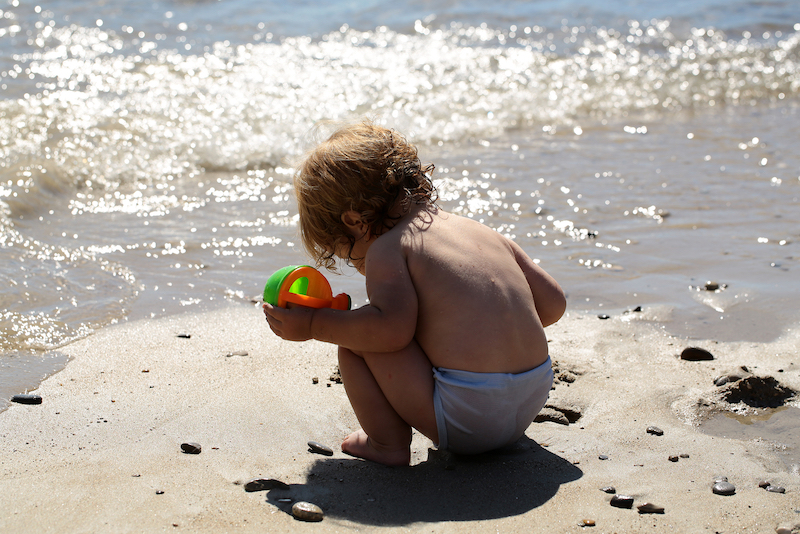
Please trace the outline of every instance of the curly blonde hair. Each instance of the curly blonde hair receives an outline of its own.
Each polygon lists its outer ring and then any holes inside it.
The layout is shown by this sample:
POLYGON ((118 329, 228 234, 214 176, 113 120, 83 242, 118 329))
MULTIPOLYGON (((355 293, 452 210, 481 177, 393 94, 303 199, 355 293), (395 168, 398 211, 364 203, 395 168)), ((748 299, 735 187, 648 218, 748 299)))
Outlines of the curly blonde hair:
POLYGON ((349 234, 341 216, 351 210, 359 213, 373 235, 378 236, 393 226, 391 212, 398 204, 407 210, 412 203, 434 204, 437 196, 431 177, 435 165, 421 166, 416 149, 399 133, 366 120, 359 123, 341 127, 326 140, 309 152, 298 166, 294 179, 294 186, 298 204, 300 233, 304 247, 319 266, 335 272, 336 262, 333 249, 337 243, 350 243, 350 255, 356 239, 349 234))

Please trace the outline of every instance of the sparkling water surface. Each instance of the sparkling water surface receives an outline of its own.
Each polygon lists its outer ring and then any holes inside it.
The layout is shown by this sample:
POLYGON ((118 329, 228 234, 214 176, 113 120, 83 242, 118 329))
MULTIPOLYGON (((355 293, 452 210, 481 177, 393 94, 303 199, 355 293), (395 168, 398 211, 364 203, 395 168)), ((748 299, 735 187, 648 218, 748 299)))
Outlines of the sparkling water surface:
MULTIPOLYGON (((442 207, 475 218, 515 239, 566 287, 571 310, 659 324, 669 333, 696 338, 771 340, 798 320, 800 158, 797 154, 800 6, 793 2, 553 2, 462 2, 210 2, 102 3, 63 1, 28 3, 14 0, 0 6, 0 316, 0 350, 10 363, 37 356, 119 321, 214 307, 230 301, 250 303, 275 268, 307 261, 297 241, 296 214, 291 183, 294 161, 314 140, 314 125, 366 116, 402 132, 418 145, 423 160, 435 163, 442 207), (708 280, 721 284, 718 291, 703 290, 708 280)), ((344 277, 329 276, 335 291, 349 291, 357 304, 365 302, 362 277, 346 269, 344 277)))

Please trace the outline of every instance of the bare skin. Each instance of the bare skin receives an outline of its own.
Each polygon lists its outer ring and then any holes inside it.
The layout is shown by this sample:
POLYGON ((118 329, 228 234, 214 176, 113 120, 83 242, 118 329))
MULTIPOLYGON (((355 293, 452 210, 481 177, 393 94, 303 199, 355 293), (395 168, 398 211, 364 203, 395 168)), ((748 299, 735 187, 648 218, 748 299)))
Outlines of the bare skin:
POLYGON ((548 347, 543 327, 558 321, 566 307, 564 294, 557 282, 531 260, 515 243, 477 222, 427 206, 412 206, 389 231, 374 237, 358 213, 350 210, 341 216, 356 242, 352 255, 354 265, 365 277, 370 304, 353 311, 302 308, 284 309, 263 305, 271 330, 284 339, 298 341, 312 339, 338 344, 340 369, 347 393, 362 428, 345 438, 341 449, 349 454, 389 465, 409 465, 412 426, 436 443, 438 434, 433 405, 433 367, 488 373, 520 373, 534 368, 548 360, 548 347))

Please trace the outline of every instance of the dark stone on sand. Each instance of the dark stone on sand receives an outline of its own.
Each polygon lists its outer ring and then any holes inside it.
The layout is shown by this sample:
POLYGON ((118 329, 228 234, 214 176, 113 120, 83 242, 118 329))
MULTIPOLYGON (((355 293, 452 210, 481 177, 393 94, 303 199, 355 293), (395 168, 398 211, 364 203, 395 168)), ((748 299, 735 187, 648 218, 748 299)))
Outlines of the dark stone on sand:
POLYGON ((765 488, 767 492, 780 493, 785 493, 785 488, 778 486, 777 486, 770 485, 765 488))
POLYGON ((712 487, 713 493, 720 495, 729 496, 735 494, 735 486, 727 481, 717 481, 712 487))
POLYGON ((608 460, 609 457, 608 456, 604 454, 601 454, 598 456, 599 460, 608 460))
POLYGON ((235 352, 230 352, 225 355, 227 357, 240 356, 245 357, 243 356, 248 356, 248 352, 246 351, 233 351, 235 352))
POLYGON ((709 281, 702 287, 707 291, 715 291, 719 289, 721 287, 719 283, 711 281, 709 281))
POLYGON ((616 493, 616 490, 614 486, 607 486, 602 488, 601 487, 601 491, 606 492, 604 493, 612 494, 616 493))
POLYGON ((164 494, 164 491, 163 490, 157 490, 154 492, 158 495, 160 495, 164 494))
POLYGON ((709 361, 714 359, 714 356, 708 351, 704 349, 697 347, 688 347, 681 352, 680 359, 687 361, 709 361))
POLYGON ((771 483, 767 481, 760 481, 758 484, 759 487, 764 489, 772 485, 771 484, 771 483))
POLYGON ((668 460, 672 462, 678 462, 679 460, 679 456, 675 455, 672 455, 668 457, 668 460))
POLYGON ((552 408, 544 407, 537 415, 533 421, 538 423, 547 421, 569 426, 570 422, 567 416, 563 413, 552 408))
POLYGON ((191 338, 191 334, 185 333, 181 333, 183 334, 177 334, 177 336, 176 337, 185 339, 189 339, 191 338))
POLYGON ((298 501, 292 505, 292 515, 297 519, 304 521, 317 522, 322 520, 324 515, 322 509, 315 504, 303 501, 298 501))
POLYGON ((664 514, 664 507, 659 506, 652 503, 647 502, 643 504, 638 506, 637 507, 639 514, 664 514))
POLYGON ((652 434, 658 436, 662 436, 664 433, 664 431, 657 427, 654 426, 650 426, 646 428, 647 433, 652 434))
POLYGON ((678 457, 683 458, 689 458, 690 456, 690 455, 686 453, 682 453, 678 455, 680 456, 678 457))
POLYGON ((202 449, 201 445, 195 442, 181 443, 181 449, 184 453, 189 454, 200 454, 202 449))
POLYGON ((317 377, 312 377, 312 384, 318 384, 319 382, 319 378, 317 377))
POLYGON ((616 494, 611 498, 610 502, 611 506, 629 509, 633 507, 634 498, 626 495, 616 494))
POLYGON ((38 395, 32 394, 18 394, 12 396, 10 400, 13 402, 21 404, 34 405, 42 404, 42 397, 38 395))
POLYGON ((599 314, 597 317, 602 320, 606 320, 610 318, 610 316, 606 314, 599 314))
POLYGON ((290 486, 284 482, 274 479, 267 479, 257 478, 249 481, 244 484, 244 488, 246 492, 251 492, 271 490, 275 489, 280 490, 289 490, 290 486))
POLYGON ((327 446, 314 441, 310 441, 307 443, 310 452, 321 454, 327 456, 333 456, 333 452, 331 448, 327 446))

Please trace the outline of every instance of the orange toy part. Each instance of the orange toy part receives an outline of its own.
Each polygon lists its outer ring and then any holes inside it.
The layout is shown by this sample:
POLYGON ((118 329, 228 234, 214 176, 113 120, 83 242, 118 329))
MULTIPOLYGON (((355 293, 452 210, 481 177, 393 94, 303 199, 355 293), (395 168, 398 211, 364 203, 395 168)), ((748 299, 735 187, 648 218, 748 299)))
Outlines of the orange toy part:
POLYGON ((350 310, 350 296, 344 293, 339 294, 334 297, 328 280, 315 268, 308 266, 298 266, 286 275, 281 282, 277 297, 277 306, 285 308, 288 303, 292 303, 313 308, 330 308, 342 310, 350 310))

